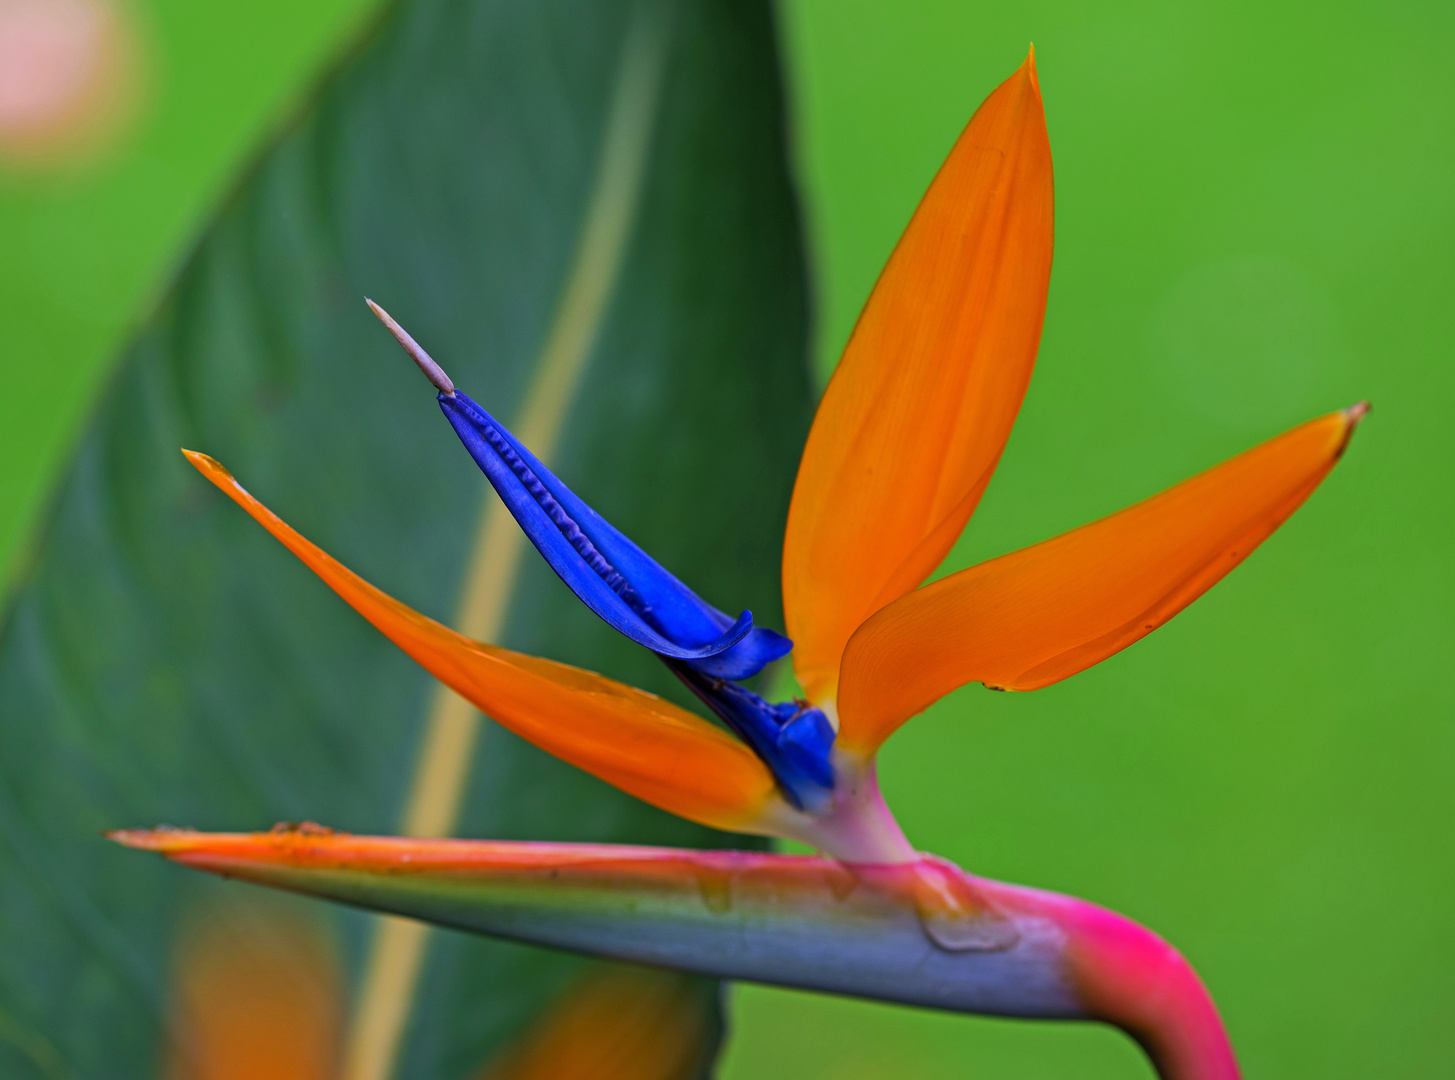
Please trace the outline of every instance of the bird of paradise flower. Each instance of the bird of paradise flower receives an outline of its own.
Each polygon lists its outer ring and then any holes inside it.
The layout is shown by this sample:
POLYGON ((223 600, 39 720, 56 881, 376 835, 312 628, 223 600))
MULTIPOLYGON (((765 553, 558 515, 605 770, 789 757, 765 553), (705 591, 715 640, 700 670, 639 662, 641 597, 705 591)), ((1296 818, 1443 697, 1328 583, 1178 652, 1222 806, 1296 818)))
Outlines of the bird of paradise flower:
POLYGON ((723 725, 601 675, 467 639, 379 591, 290 529, 208 456, 187 451, 189 460, 412 658, 499 723, 551 753, 656 806, 711 827, 802 840, 821 856, 568 844, 354 837, 314 827, 245 835, 156 830, 116 832, 115 839, 196 868, 467 930, 694 972, 970 1012, 1108 1021, 1136 1038, 1166 1080, 1230 1080, 1240 1071, 1216 1007, 1193 969, 1170 944, 1128 919, 1079 899, 980 878, 911 846, 882 797, 874 766, 880 745, 905 721, 967 682, 1021 692, 1047 686, 1098 663, 1159 627, 1223 577, 1295 511, 1336 464, 1367 405, 1316 418, 1136 505, 1062 535, 923 585, 961 533, 991 478, 1026 390, 1039 342, 1053 253, 1052 168, 1034 55, 977 110, 923 199, 870 296, 818 410, 799 468, 783 550, 786 636, 710 607, 582 501, 450 378, 380 307, 370 304, 438 389, 439 406, 531 541, 575 594, 612 627, 656 653, 723 725), (789 653, 805 699, 771 703, 742 684, 789 653))

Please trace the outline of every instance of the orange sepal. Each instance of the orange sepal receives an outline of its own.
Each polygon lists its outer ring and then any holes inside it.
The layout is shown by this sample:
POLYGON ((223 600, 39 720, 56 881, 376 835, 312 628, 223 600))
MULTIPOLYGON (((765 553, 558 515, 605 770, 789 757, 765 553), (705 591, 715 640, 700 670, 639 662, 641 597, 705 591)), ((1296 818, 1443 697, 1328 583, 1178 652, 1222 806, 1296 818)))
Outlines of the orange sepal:
POLYGON ((859 754, 870 754, 902 723, 963 683, 979 681, 998 689, 1029 690, 1047 686, 1102 661, 1165 623, 1229 572, 1294 512, 1335 465, 1366 406, 1359 406, 1310 421, 1129 508, 1049 540, 963 570, 912 593, 879 612, 855 634, 845 652, 839 702, 840 747, 859 754))
POLYGON ((1052 166, 1033 55, 977 109, 917 209, 868 300, 819 407, 798 472, 785 538, 783 580, 787 630, 795 642, 794 668, 811 701, 832 698, 843 648, 856 628, 877 610, 915 587, 938 565, 960 534, 990 479, 1022 402, 1037 351, 1048 290, 1053 234, 1052 166))
POLYGON ((189 461, 276 537, 351 606, 428 671, 498 723, 542 749, 649 803, 690 820, 724 829, 748 829, 770 800, 778 800, 772 775, 748 748, 706 721, 657 696, 576 667, 476 642, 413 610, 374 587, 294 531, 243 488, 220 464, 203 454, 183 450, 189 461))

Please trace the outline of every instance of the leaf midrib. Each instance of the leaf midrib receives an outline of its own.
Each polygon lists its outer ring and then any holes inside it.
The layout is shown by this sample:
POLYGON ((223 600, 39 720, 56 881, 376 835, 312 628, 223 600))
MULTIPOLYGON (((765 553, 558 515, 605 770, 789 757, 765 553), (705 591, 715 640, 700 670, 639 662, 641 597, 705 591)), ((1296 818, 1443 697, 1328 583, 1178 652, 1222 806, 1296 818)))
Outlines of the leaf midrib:
MULTIPOLYGON (((626 253, 644 180, 671 30, 667 5, 636 4, 625 36, 591 192, 572 262, 514 432, 548 465, 556 450, 564 421, 606 313, 626 253)), ((378 917, 345 1043, 343 1080, 387 1080, 392 1076, 418 987, 429 929, 425 924, 395 917, 378 917)), ((457 826, 483 717, 469 703, 444 686, 438 686, 427 717, 400 827, 405 836, 450 836, 457 826)), ((485 642, 498 638, 504 625, 524 549, 524 536, 500 500, 487 493, 460 594, 455 629, 485 642)))

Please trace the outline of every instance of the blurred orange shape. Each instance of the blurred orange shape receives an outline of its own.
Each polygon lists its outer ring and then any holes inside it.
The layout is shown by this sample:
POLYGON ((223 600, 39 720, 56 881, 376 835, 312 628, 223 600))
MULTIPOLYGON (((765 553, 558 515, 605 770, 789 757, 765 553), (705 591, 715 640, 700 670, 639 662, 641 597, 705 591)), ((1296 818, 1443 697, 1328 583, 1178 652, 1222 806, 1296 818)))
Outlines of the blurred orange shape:
POLYGON ((173 989, 172 1043, 165 1078, 171 1080, 335 1080, 343 1006, 343 988, 335 954, 314 924, 270 904, 211 909, 206 918, 181 936, 173 989))
POLYGON ((546 1010, 523 1036, 480 1074, 476 1080, 689 1080, 700 1073, 712 1034, 707 1011, 712 1005, 701 979, 655 968, 615 965, 589 973, 546 1010))
POLYGON ((963 570, 909 594, 877 613, 855 634, 845 652, 840 699, 840 747, 869 755, 902 723, 960 685, 976 680, 998 689, 1029 690, 1047 686, 1098 663, 1164 624, 1229 572, 1297 509, 1334 466, 1367 407, 1361 405, 1310 421, 1129 508, 1049 540, 963 570))
POLYGON ((785 539, 782 578, 787 629, 795 643, 794 668, 811 702, 832 699, 844 646, 862 621, 924 581, 954 544, 985 490, 1021 405, 1038 349, 1049 282, 1053 234, 1052 163, 1033 55, 978 108, 926 193, 869 298, 818 409, 797 477, 785 539))

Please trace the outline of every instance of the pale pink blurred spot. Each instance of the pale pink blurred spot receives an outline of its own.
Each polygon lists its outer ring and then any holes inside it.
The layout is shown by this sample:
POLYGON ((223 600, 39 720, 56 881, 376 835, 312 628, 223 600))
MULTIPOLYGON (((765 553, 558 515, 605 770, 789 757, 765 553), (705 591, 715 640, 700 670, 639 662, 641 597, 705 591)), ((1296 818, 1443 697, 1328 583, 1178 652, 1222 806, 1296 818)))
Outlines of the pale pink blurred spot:
POLYGON ((45 159, 96 146, 115 133, 132 111, 138 60, 134 36, 123 11, 114 0, 0 0, 0 153, 13 159, 45 159))

